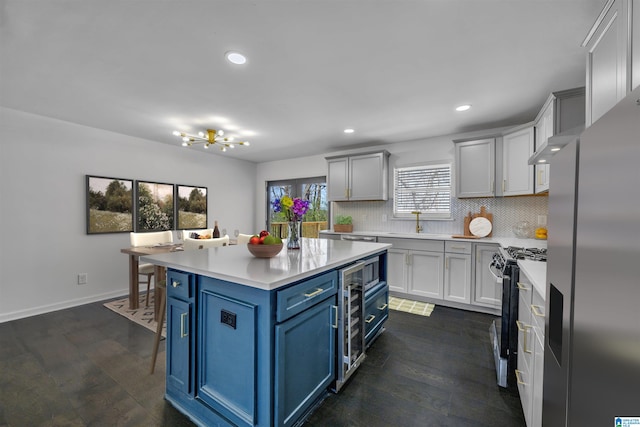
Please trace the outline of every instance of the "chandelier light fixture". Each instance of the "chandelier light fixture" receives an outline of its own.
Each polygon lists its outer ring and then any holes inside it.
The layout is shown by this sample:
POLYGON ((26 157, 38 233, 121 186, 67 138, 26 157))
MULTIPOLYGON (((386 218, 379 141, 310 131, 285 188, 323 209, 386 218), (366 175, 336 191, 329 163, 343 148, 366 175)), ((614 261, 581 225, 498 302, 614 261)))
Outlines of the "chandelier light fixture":
POLYGON ((235 141, 233 136, 224 137, 224 130, 207 129, 206 132, 199 132, 198 135, 194 135, 174 130, 173 135, 178 136, 182 138, 182 145, 186 147, 191 146, 194 144, 204 144, 204 148, 207 149, 211 146, 217 146, 221 151, 225 152, 228 148, 233 149, 235 145, 248 146, 251 144, 247 141, 235 141))

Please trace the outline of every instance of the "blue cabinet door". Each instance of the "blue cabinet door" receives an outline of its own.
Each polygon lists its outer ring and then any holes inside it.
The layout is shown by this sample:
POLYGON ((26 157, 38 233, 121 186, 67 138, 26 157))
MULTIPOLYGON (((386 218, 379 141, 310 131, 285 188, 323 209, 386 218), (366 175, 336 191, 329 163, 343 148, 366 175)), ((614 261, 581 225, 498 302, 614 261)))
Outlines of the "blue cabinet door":
MULTIPOLYGON (((220 294, 207 289, 200 290, 198 330, 198 397, 217 412, 237 426, 253 426, 257 424, 257 407, 258 389, 257 374, 258 358, 257 305, 220 294)), ((260 396, 262 400, 267 396, 260 396)))
POLYGON ((326 300, 275 327, 275 416, 275 426, 289 426, 294 424, 335 379, 335 336, 337 317, 337 309, 334 297, 326 300))
POLYGON ((192 394, 191 368, 192 364, 191 352, 192 334, 192 304, 183 301, 175 298, 169 297, 167 300, 167 324, 169 328, 167 332, 167 343, 166 358, 167 362, 166 371, 166 387, 187 394, 192 394))

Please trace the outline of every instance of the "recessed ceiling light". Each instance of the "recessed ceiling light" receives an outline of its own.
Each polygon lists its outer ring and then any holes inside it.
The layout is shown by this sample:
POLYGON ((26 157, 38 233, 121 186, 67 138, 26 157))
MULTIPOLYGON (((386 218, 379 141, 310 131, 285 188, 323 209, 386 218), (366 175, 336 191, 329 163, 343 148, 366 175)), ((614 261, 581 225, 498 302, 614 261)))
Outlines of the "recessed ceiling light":
POLYGON ((539 162, 537 163, 546 163, 546 159, 541 159, 537 161, 539 162))
POLYGON ((551 151, 554 152, 560 151, 562 149, 559 147, 554 147, 556 148, 551 148, 551 151))
POLYGON ((468 110, 472 107, 471 106, 470 104, 464 104, 466 105, 461 105, 455 108, 455 110, 460 112, 468 110))
POLYGON ((344 130, 344 134, 345 133, 349 134, 354 133, 354 129, 348 128, 344 130))
POLYGON ((243 55, 237 52, 236 52, 231 51, 226 53, 226 57, 228 61, 234 64, 238 65, 242 65, 246 63, 247 62, 247 58, 243 55))

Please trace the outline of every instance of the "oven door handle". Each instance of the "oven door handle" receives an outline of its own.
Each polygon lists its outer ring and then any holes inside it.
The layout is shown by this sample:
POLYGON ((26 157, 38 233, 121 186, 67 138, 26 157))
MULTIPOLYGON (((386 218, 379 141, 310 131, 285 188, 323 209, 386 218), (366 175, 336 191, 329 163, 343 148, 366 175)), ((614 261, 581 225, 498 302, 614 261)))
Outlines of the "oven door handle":
POLYGON ((490 272, 494 277, 496 279, 496 283, 503 283, 503 278, 496 275, 491 267, 491 263, 488 267, 488 268, 490 272))

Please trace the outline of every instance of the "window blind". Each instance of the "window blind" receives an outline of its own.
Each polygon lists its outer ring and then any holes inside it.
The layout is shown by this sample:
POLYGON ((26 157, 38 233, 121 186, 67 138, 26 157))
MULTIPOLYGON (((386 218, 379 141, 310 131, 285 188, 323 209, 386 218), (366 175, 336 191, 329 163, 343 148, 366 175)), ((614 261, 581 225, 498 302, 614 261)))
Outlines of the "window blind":
POLYGON ((449 216, 451 207, 451 164, 435 164, 429 165, 395 168, 394 173, 394 215, 399 216, 410 215, 412 211, 419 211, 424 214, 436 216, 449 216))

